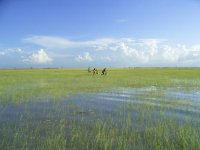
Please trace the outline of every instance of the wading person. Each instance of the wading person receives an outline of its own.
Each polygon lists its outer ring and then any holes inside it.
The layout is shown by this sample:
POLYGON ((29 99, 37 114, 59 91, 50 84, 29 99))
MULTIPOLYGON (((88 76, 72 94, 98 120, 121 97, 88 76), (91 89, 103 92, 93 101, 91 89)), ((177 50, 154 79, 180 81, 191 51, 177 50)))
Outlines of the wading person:
POLYGON ((102 74, 100 75, 106 75, 107 73, 106 69, 105 67, 102 71, 102 74))
POLYGON ((97 74, 96 73, 96 68, 94 68, 93 71, 93 75, 97 74))
POLYGON ((98 74, 98 71, 95 67, 93 70, 93 75, 98 74))

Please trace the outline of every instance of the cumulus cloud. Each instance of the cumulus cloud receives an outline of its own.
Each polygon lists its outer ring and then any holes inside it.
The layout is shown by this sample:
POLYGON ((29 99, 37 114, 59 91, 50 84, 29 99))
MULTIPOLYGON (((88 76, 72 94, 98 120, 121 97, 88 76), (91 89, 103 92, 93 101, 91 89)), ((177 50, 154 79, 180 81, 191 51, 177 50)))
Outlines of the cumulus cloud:
POLYGON ((38 52, 34 53, 23 60, 24 62, 28 62, 34 64, 47 64, 52 62, 52 58, 50 58, 46 52, 42 49, 41 48, 38 52))
POLYGON ((173 62, 177 62, 179 60, 180 54, 180 53, 178 49, 175 49, 167 45, 166 45, 162 47, 164 48, 163 49, 164 51, 162 55, 165 60, 168 61, 173 62))
POLYGON ((159 44, 163 42, 163 40, 157 39, 143 39, 142 42, 143 45, 149 48, 148 49, 148 50, 151 57, 155 55, 158 51, 158 48, 159 44))
MULTIPOLYGON (((175 67, 177 63, 185 64, 194 60, 198 60, 198 57, 200 57, 200 45, 188 46, 184 44, 179 44, 173 45, 169 43, 169 41, 162 39, 151 38, 145 39, 123 38, 111 38, 107 37, 103 38, 88 40, 70 40, 62 37, 44 36, 32 36, 23 40, 23 41, 31 44, 35 44, 39 46, 42 46, 46 48, 51 52, 56 54, 56 50, 61 49, 69 50, 68 51, 67 55, 72 55, 73 57, 80 53, 80 50, 84 54, 76 56, 75 60, 79 62, 86 61, 91 62, 89 61, 94 61, 91 55, 94 56, 100 60, 106 60, 111 62, 114 57, 116 62, 118 58, 118 63, 122 63, 124 61, 131 65, 134 64, 153 65, 160 66, 168 64, 173 64, 175 67), (84 52, 83 49, 87 49, 87 52, 84 52), (109 56, 115 56, 113 57, 107 57, 109 56)), ((38 57, 38 53, 30 56, 28 60, 34 62, 43 62, 34 60, 38 57)), ((62 56, 66 55, 66 50, 62 52, 56 55, 62 56)), ((47 62, 50 62, 51 58, 47 57, 47 62)))
MULTIPOLYGON (((139 46, 135 47, 128 44, 129 43, 122 42, 120 48, 118 49, 122 51, 122 52, 125 56, 133 58, 133 59, 138 61, 142 63, 147 63, 149 61, 150 57, 154 57, 153 56, 151 51, 147 51, 147 52, 143 49, 142 48, 144 47, 137 47, 139 46)), ((144 46, 143 44, 142 46, 144 46)))
POLYGON ((93 60, 89 52, 85 52, 84 55, 79 55, 74 59, 79 62, 86 61, 93 61, 93 60))
POLYGON ((177 46, 173 47, 169 45, 163 45, 162 48, 164 50, 162 55, 163 57, 166 61, 175 62, 185 61, 187 59, 191 59, 193 58, 189 55, 193 54, 193 51, 187 48, 186 45, 182 44, 177 44, 177 46))
POLYGON ((137 50, 133 48, 131 48, 128 46, 123 42, 121 43, 120 44, 119 50, 120 48, 126 56, 132 56, 135 55, 133 54, 138 55, 137 50))

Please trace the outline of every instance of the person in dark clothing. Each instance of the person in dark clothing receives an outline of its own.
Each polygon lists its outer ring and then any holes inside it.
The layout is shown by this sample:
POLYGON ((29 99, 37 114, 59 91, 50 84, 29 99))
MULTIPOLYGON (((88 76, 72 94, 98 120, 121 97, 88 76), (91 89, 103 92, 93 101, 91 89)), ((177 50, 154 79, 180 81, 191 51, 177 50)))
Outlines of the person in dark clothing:
POLYGON ((96 73, 96 68, 94 68, 93 71, 93 75, 97 74, 96 73))
POLYGON ((100 75, 107 75, 107 72, 105 67, 102 71, 102 74, 100 75))

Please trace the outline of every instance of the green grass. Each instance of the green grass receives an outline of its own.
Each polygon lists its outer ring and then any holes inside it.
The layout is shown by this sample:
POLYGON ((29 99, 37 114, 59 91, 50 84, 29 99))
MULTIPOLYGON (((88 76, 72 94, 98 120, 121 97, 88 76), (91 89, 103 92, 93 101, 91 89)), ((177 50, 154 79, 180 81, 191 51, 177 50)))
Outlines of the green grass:
POLYGON ((134 69, 110 69, 107 76, 93 76, 87 73, 87 69, 32 69, 10 70, 0 70, 0 102, 5 101, 20 102, 29 100, 36 97, 48 96, 54 99, 59 99, 64 96, 78 93, 87 92, 100 91, 106 89, 120 87, 141 87, 150 86, 154 85, 160 87, 168 87, 181 86, 187 89, 192 89, 199 88, 200 80, 200 69, 179 69, 173 68, 167 69, 163 68, 159 69, 155 68, 138 68, 134 69))
MULTIPOLYGON (((175 90, 178 86, 182 91, 192 92, 191 91, 200 91, 200 69, 196 68, 135 68, 133 69, 128 68, 124 69, 108 69, 108 75, 106 76, 88 74, 87 69, 32 69, 0 70, 0 118, 8 104, 12 106, 17 107, 30 102, 50 100, 54 101, 54 108, 52 112, 48 112, 48 107, 43 109, 48 113, 43 119, 37 120, 30 112, 27 106, 27 112, 21 114, 20 120, 14 121, 9 119, 0 121, 0 149, 8 150, 17 149, 47 149, 51 150, 58 149, 89 149, 87 150, 98 149, 106 150, 115 149, 123 150, 132 149, 190 149, 200 149, 200 128, 199 126, 200 120, 190 115, 184 116, 182 120, 177 120, 177 116, 166 116, 167 110, 179 108, 184 110, 191 109, 188 101, 184 99, 169 99, 164 96, 163 89, 171 88, 175 90), (101 112, 93 112, 93 114, 68 113, 68 110, 75 110, 75 112, 81 112, 83 108, 75 104, 67 105, 63 108, 56 104, 65 97, 69 97, 78 94, 97 92, 120 88, 142 88, 154 86, 159 90, 147 92, 141 95, 134 95, 140 102, 159 102, 160 107, 146 103, 137 104, 131 103, 126 103, 119 107, 115 115, 109 114, 101 116, 101 112), (148 99, 154 96, 156 99, 150 100, 148 99), (54 118, 54 114, 61 117, 54 118), (92 120, 88 124, 88 119, 92 120)), ((199 103, 195 106, 200 109, 199 103)))

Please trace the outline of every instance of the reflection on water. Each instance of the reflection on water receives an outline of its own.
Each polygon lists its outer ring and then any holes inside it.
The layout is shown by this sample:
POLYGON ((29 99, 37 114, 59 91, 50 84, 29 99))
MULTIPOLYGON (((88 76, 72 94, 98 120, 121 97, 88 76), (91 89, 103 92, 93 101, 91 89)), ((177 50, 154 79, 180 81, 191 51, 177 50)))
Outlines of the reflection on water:
POLYGON ((200 102, 200 91, 190 92, 186 93, 188 92, 178 91, 169 91, 168 95, 169 93, 169 97, 170 95, 173 99, 174 98, 180 99, 191 100, 195 102, 195 104, 200 102))
POLYGON ((187 93, 182 91, 178 91, 173 89, 160 89, 154 86, 142 88, 121 88, 117 89, 99 93, 83 94, 79 94, 75 96, 65 98, 59 102, 49 101, 39 101, 35 102, 33 101, 26 103, 15 105, 17 104, 8 104, 0 105, 0 124, 5 123, 15 123, 20 122, 21 119, 27 119, 32 121, 37 120, 46 120, 59 119, 63 118, 71 120, 79 121, 84 118, 89 123, 98 118, 99 119, 113 118, 113 119, 122 123, 125 116, 129 114, 134 118, 141 118, 142 112, 146 112, 152 115, 151 118, 157 118, 162 111, 165 117, 172 117, 178 120, 188 118, 197 119, 200 114, 200 91, 198 91, 187 93))

